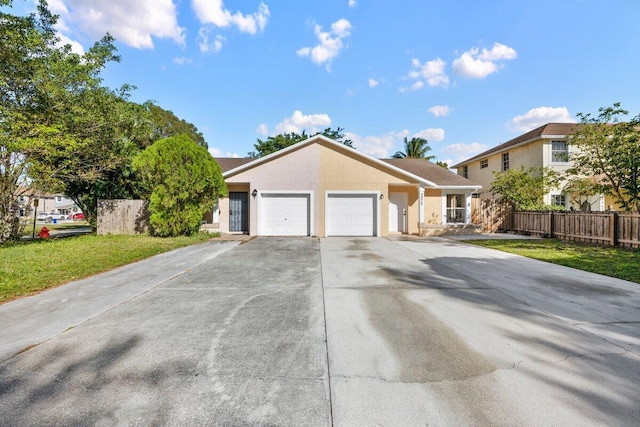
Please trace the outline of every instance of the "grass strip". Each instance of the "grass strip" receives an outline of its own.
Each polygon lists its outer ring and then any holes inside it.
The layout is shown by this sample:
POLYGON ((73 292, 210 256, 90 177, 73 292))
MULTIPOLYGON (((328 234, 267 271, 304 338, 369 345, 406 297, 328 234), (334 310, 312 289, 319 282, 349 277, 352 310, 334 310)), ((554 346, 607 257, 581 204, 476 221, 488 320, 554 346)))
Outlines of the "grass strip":
POLYGON ((477 245, 552 263, 634 282, 640 284, 640 251, 609 247, 604 247, 561 241, 554 239, 538 239, 534 240, 466 240, 465 243, 477 245))
POLYGON ((207 241, 212 235, 198 234, 190 237, 160 238, 145 236, 100 236, 90 235, 60 239, 52 239, 21 242, 0 246, 0 303, 23 296, 28 295, 75 280, 90 276, 164 252, 190 245, 207 241))

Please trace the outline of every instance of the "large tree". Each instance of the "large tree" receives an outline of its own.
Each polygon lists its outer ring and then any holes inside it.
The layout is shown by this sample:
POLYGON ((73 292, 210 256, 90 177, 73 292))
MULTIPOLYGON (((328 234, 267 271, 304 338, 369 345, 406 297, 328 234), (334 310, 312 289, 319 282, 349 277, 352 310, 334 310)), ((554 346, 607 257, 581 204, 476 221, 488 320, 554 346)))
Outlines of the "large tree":
POLYGON ((585 177, 597 177, 597 187, 601 192, 613 196, 621 207, 627 211, 640 212, 640 114, 628 120, 624 120, 630 113, 622 108, 619 102, 610 107, 599 108, 597 117, 593 117, 589 114, 579 113, 580 123, 570 135, 569 141, 576 149, 572 151, 570 158, 573 162, 573 167, 568 171, 572 174, 585 177))
POLYGON ((150 127, 150 143, 169 137, 183 134, 187 135, 200 146, 206 147, 208 146, 202 133, 198 130, 196 126, 191 123, 179 118, 171 110, 166 110, 150 101, 144 104, 149 113, 150 127))
POLYGON ((418 158, 422 159, 431 160, 435 158, 435 156, 426 154, 432 149, 425 138, 414 137, 409 140, 405 136, 404 141, 404 151, 400 151, 396 152, 393 156, 395 158, 418 158))
POLYGON ((494 172, 495 177, 490 190, 494 195, 499 195, 500 199, 506 202, 514 204, 519 210, 538 209, 542 207, 544 203, 543 196, 552 188, 558 186, 558 174, 549 168, 542 168, 538 167, 528 168, 520 167, 522 168, 512 168, 502 172, 494 172))
POLYGON ((151 228, 154 235, 164 236, 191 235, 199 230, 203 215, 213 204, 216 199, 227 194, 227 189, 222 176, 220 168, 205 147, 200 146, 187 135, 181 135, 157 141, 135 157, 133 164, 143 183, 150 201, 149 207, 151 228))
MULTIPOLYGON (((44 86, 49 77, 50 72, 47 68, 47 59, 56 40, 53 28, 54 18, 49 14, 45 4, 41 3, 39 7, 39 13, 27 16, 17 16, 0 11, 0 243, 19 236, 19 229, 16 225, 16 217, 13 206, 18 196, 25 193, 26 187, 32 184, 29 175, 31 163, 28 151, 34 138, 55 133, 55 128, 42 120, 40 114, 48 98, 44 86)), ((0 0, 0 6, 12 6, 12 0, 0 0)))
POLYGON ((257 139, 257 144, 254 145, 255 151, 247 153, 249 157, 257 158, 262 157, 280 150, 307 139, 312 136, 322 135, 352 148, 353 148, 351 139, 345 139, 344 129, 339 127, 337 129, 327 128, 312 135, 307 135, 305 129, 299 134, 294 132, 275 135, 276 136, 269 136, 266 140, 257 139))

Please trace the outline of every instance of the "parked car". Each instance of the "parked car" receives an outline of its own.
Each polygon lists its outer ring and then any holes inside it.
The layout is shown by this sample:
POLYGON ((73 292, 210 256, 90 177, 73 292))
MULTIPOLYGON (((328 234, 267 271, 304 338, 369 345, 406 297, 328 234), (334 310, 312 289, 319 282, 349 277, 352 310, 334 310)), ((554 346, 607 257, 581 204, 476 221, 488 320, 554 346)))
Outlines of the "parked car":
POLYGON ((72 220, 76 221, 77 220, 84 220, 84 216, 83 212, 77 212, 72 215, 72 220))
POLYGON ((43 221, 46 223, 50 223, 54 221, 52 220, 62 220, 67 218, 66 215, 60 214, 61 213, 47 212, 41 212, 37 215, 36 219, 39 221, 43 221))

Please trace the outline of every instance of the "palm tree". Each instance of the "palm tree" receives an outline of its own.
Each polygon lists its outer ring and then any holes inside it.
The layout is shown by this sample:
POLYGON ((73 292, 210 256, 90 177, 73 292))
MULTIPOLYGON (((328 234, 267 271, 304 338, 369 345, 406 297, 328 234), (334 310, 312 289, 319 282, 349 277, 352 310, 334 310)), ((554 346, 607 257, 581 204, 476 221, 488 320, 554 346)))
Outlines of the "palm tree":
POLYGON ((419 158, 429 160, 433 159, 437 156, 428 156, 427 153, 432 149, 428 144, 428 140, 418 137, 414 137, 409 140, 405 136, 404 141, 405 152, 400 151, 396 152, 393 156, 393 158, 419 158))

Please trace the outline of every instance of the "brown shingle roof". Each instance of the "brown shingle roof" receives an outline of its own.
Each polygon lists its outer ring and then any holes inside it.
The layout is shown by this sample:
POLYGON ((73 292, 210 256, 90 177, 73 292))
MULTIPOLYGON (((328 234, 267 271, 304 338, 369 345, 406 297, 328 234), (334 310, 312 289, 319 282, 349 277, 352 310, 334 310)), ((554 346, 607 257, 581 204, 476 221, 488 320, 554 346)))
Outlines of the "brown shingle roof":
POLYGON ((486 157, 493 154, 523 143, 530 142, 539 139, 544 136, 549 136, 553 135, 560 136, 566 136, 578 125, 575 123, 548 123, 515 138, 501 144, 462 162, 461 162, 451 167, 455 168, 475 160, 486 157))
POLYGON ((254 158, 214 158, 218 163, 223 173, 227 171, 243 165, 254 160, 254 158))
POLYGON ((467 179, 429 161, 425 159, 413 158, 404 158, 400 159, 394 158, 389 159, 381 159, 382 161, 432 182, 439 186, 480 186, 467 179))

